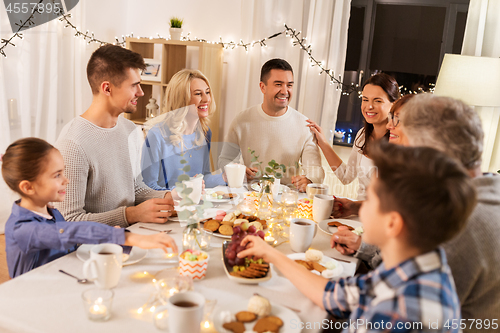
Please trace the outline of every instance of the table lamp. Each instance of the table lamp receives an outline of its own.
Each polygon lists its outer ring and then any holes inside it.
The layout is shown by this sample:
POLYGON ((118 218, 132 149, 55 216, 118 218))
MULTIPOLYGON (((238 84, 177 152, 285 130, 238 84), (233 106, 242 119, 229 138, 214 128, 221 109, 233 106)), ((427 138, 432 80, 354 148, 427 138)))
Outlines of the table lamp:
MULTIPOLYGON (((437 80, 434 93, 435 95, 456 98, 474 107, 481 119, 485 136, 484 140, 483 159, 482 170, 487 171, 490 167, 495 142, 499 126, 500 114, 500 109, 495 109, 500 107, 500 58, 483 57, 449 54, 445 54, 437 80)), ((491 170, 496 169, 493 165, 491 170)))

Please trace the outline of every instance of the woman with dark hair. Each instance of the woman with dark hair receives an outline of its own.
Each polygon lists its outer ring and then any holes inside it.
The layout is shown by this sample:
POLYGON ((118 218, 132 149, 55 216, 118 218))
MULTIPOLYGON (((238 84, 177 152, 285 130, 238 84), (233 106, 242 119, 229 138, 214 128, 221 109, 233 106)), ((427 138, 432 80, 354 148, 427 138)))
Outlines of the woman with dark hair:
POLYGON ((323 152, 330 166, 335 174, 344 185, 351 183, 354 179, 358 178, 359 182, 358 195, 357 199, 362 200, 366 197, 366 188, 370 181, 371 175, 373 171, 373 164, 370 158, 367 146, 370 141, 381 140, 389 141, 389 132, 386 127, 387 123, 388 115, 393 103, 400 97, 399 87, 395 79, 384 73, 371 76, 365 83, 362 92, 362 102, 361 109, 365 122, 364 127, 358 131, 348 162, 344 163, 340 157, 336 154, 329 142, 326 138, 321 127, 314 122, 308 119, 309 127, 315 135, 319 146, 323 152))

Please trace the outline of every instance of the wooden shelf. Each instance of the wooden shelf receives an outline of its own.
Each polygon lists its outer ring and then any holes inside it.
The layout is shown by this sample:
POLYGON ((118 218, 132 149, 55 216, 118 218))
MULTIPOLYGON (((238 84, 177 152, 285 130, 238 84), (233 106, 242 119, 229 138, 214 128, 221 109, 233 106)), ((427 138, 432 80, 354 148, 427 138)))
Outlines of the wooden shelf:
POLYGON ((161 109, 163 105, 165 96, 165 90, 172 76, 180 70, 187 68, 188 50, 190 46, 189 52, 197 52, 198 63, 198 67, 190 68, 200 70, 209 80, 212 88, 211 95, 215 100, 217 108, 215 114, 211 118, 212 141, 220 141, 219 124, 219 117, 221 106, 222 73, 223 59, 223 49, 221 45, 204 42, 188 41, 175 41, 155 38, 151 39, 147 38, 126 38, 126 48, 141 54, 145 58, 154 58, 155 49, 155 45, 161 45, 161 71, 162 75, 161 82, 149 81, 141 81, 141 86, 144 92, 144 96, 138 99, 137 110, 134 114, 126 114, 125 117, 137 123, 141 124, 145 122, 147 114, 146 106, 153 93, 153 87, 160 88, 160 98, 157 102, 161 109), (194 51, 192 47, 196 48, 194 51))

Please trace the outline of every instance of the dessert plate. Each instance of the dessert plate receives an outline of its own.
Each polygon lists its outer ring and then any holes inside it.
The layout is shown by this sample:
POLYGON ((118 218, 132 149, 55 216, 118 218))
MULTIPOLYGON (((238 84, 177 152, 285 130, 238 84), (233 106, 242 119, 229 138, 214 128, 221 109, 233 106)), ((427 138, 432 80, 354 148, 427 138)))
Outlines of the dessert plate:
POLYGON ((337 232, 338 231, 337 227, 328 226, 329 221, 330 222, 339 222, 346 225, 350 226, 354 228, 362 227, 363 225, 361 222, 353 220, 347 219, 327 219, 318 223, 318 227, 325 233, 329 235, 333 235, 332 234, 337 232))
MULTIPOLYGON (((301 320, 297 314, 291 310, 283 306, 271 303, 271 315, 278 317, 282 320, 284 324, 279 331, 281 333, 297 333, 301 332, 300 326, 301 320)), ((235 301, 228 305, 218 307, 214 312, 214 325, 217 332, 222 333, 232 333, 232 332, 223 328, 227 315, 234 317, 235 314, 240 311, 247 311, 248 301, 235 301)), ((252 333, 256 320, 249 323, 245 323, 245 330, 252 333)))

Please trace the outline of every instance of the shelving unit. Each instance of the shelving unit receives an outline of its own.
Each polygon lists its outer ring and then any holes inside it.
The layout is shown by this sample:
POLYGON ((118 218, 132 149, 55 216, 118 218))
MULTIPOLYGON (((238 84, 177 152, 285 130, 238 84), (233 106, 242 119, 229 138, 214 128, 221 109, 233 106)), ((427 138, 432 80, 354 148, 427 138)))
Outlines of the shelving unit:
POLYGON ((203 42, 187 41, 176 41, 161 39, 135 38, 126 38, 126 48, 141 54, 145 58, 154 58, 155 52, 155 44, 160 44, 162 48, 161 53, 161 66, 160 70, 162 74, 161 82, 141 81, 141 86, 144 92, 144 96, 138 99, 137 108, 137 112, 130 114, 124 116, 137 124, 143 124, 146 119, 146 106, 153 93, 153 87, 157 86, 161 88, 160 98, 156 103, 162 108, 164 101, 166 88, 172 76, 180 70, 187 68, 198 69, 207 77, 211 85, 211 95, 215 100, 217 107, 215 114, 211 118, 211 124, 212 136, 216 141, 219 136, 219 117, 221 106, 222 73, 223 59, 223 49, 221 45, 203 42), (188 57, 194 59, 198 58, 197 67, 188 66, 188 57))

